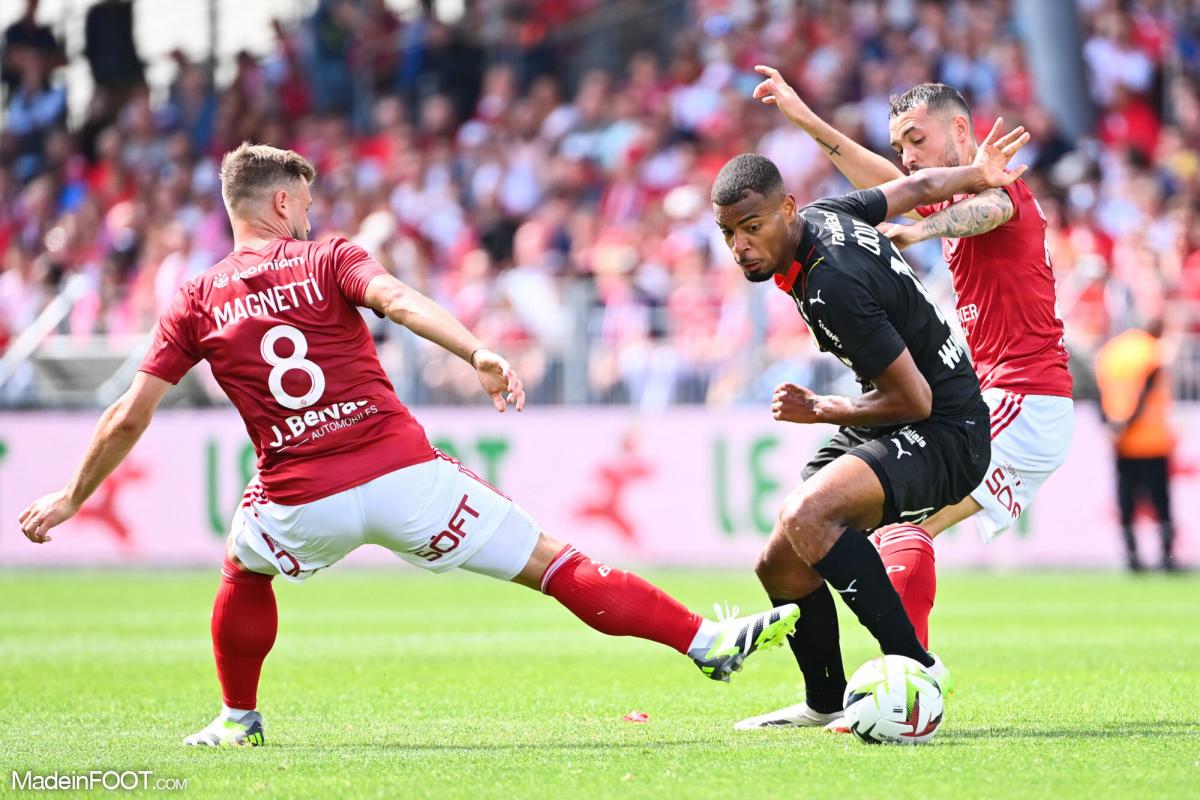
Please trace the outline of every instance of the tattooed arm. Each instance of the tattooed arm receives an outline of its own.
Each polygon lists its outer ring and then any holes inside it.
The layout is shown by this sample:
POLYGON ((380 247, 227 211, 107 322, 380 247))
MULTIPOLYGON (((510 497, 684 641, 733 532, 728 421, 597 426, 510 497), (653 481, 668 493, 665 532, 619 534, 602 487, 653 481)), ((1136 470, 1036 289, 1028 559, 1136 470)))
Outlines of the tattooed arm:
POLYGON ((1014 206, 1008 193, 1003 188, 991 188, 967 198, 911 225, 893 225, 885 229, 886 235, 901 249, 928 239, 970 237, 991 231, 1011 219, 1014 213, 1014 206))
POLYGON ((773 67, 759 66, 755 70, 766 78, 755 88, 753 96, 767 105, 776 105, 789 120, 810 135, 837 168, 858 189, 873 187, 903 177, 904 173, 891 161, 862 146, 817 116, 773 67))

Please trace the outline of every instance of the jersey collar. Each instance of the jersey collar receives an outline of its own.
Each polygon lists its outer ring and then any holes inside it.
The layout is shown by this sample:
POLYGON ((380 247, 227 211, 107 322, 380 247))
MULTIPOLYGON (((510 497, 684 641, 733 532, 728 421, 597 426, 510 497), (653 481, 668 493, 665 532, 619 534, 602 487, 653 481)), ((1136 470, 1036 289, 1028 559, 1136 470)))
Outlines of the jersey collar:
POLYGON ((773 275, 775 284, 779 289, 787 293, 791 294, 796 280, 805 276, 805 271, 816 265, 806 263, 812 256, 817 246, 813 245, 809 250, 803 261, 798 258, 794 260, 785 275, 773 275))
POLYGON ((785 276, 777 274, 773 276, 774 284, 781 290, 789 294, 792 292, 795 282, 800 275, 803 269, 803 265, 799 260, 793 261, 785 276))

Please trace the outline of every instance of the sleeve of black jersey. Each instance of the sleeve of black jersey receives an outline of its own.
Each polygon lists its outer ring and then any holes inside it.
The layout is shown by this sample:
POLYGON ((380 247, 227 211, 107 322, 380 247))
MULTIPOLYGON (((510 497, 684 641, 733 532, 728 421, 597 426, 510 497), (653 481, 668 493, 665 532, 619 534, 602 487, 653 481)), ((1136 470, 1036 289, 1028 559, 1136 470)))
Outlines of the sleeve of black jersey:
POLYGON ((832 333, 855 370, 861 377, 871 380, 883 372, 906 349, 906 344, 889 319, 878 298, 858 278, 842 273, 818 284, 814 282, 810 291, 820 288, 822 303, 810 305, 814 324, 824 324, 828 333, 832 333))
POLYGON ((836 211, 861 219, 874 227, 887 219, 888 203, 882 190, 874 188, 853 191, 839 196, 823 198, 811 203, 811 206, 827 208, 836 211))

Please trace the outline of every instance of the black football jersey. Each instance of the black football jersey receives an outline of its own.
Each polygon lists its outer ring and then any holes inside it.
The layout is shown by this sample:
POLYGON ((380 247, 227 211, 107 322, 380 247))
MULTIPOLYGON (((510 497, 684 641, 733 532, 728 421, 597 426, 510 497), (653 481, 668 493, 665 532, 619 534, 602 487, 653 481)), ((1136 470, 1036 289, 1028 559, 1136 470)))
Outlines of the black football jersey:
POLYGON ((872 379, 879 375, 907 348, 932 390, 932 418, 958 418, 987 413, 966 347, 893 243, 874 227, 886 218, 887 202, 881 190, 873 188, 815 201, 801 208, 805 230, 789 274, 775 277, 777 286, 791 295, 822 351, 831 352, 854 371, 865 392, 873 389, 872 379))

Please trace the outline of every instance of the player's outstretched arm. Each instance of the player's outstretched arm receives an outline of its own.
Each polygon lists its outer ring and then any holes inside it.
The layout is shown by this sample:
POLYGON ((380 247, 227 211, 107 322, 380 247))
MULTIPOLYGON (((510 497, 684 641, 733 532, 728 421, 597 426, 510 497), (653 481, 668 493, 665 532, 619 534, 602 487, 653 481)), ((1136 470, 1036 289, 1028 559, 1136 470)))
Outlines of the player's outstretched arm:
POLYGON ((754 69, 766 78, 755 87, 753 97, 768 105, 775 105, 794 124, 806 132, 823 150, 837 169, 857 188, 869 188, 905 176, 897 165, 851 139, 815 114, 783 78, 776 68, 760 65, 754 69))
POLYGON ((967 166, 923 169, 915 174, 879 186, 888 203, 887 217, 904 214, 920 206, 948 200, 959 194, 977 194, 991 188, 1001 188, 1015 182, 1028 168, 1023 165, 1014 170, 1008 170, 1005 165, 1029 140, 1029 134, 1020 126, 1001 136, 1004 121, 1000 117, 978 148, 973 164, 967 166))
POLYGON ((481 385, 499 412, 503 412, 510 403, 522 412, 526 401, 522 381, 503 357, 489 350, 459 321, 434 301, 390 275, 378 275, 370 280, 365 291, 363 304, 470 363, 475 370, 481 385))
POLYGON ((921 241, 937 238, 956 238, 976 236, 994 230, 1010 220, 1015 212, 1012 199, 1003 188, 992 188, 964 199, 913 224, 904 225, 885 223, 879 227, 902 250, 921 241))
POLYGON ((31 542, 40 543, 51 541, 49 530, 72 517, 102 482, 124 459, 150 423, 151 418, 171 384, 146 372, 138 372, 130 389, 103 413, 84 458, 71 481, 64 489, 44 496, 27 507, 19 518, 22 532, 31 542))
POLYGON ((917 368, 909 351, 905 349, 881 374, 871 379, 875 389, 856 397, 828 396, 817 395, 807 388, 788 383, 778 386, 773 397, 772 413, 775 420, 800 423, 828 423, 843 426, 874 426, 897 425, 923 420, 929 417, 932 407, 932 392, 927 381, 917 368))

